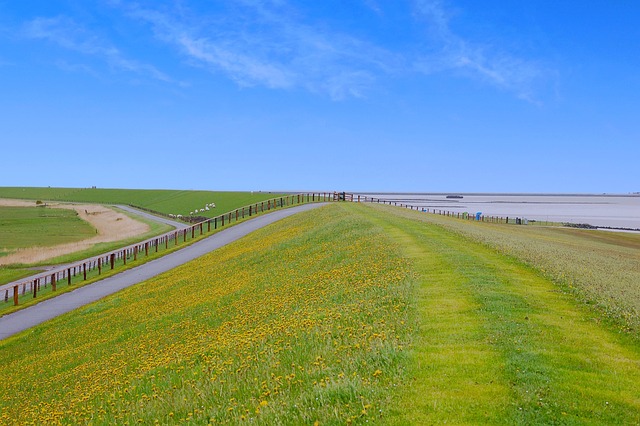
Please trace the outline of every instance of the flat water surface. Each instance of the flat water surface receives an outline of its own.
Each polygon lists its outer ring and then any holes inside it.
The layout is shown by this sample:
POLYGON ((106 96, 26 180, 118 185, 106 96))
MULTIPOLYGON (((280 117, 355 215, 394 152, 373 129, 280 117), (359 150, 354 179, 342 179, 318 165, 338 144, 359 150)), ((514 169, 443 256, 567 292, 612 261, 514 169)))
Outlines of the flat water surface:
POLYGON ((485 216, 517 217, 540 221, 579 223, 585 223, 596 226, 622 228, 640 229, 640 195, 551 195, 509 194, 454 194, 404 193, 360 193, 360 195, 393 202, 416 206, 431 210, 435 209, 459 213, 466 212, 473 215, 480 211, 485 216), (464 198, 447 198, 447 195, 460 195, 464 198))

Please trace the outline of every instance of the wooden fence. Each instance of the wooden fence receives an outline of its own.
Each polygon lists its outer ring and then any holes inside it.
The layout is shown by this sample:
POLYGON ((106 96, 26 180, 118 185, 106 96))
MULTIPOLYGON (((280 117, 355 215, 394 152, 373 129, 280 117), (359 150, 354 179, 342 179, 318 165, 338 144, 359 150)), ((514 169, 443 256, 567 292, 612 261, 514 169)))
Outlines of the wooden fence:
POLYGON ((43 288, 50 286, 52 291, 56 291, 58 286, 65 283, 70 286, 81 277, 84 282, 89 274, 94 276, 103 274, 103 270, 112 270, 136 261, 139 256, 149 256, 149 252, 156 253, 162 249, 166 250, 185 243, 205 234, 210 233, 230 224, 274 209, 309 203, 335 201, 353 201, 353 194, 335 193, 308 193, 291 195, 270 199, 237 209, 200 222, 182 229, 177 229, 164 234, 123 248, 75 263, 54 269, 41 274, 30 277, 27 281, 13 283, 4 288, 4 302, 8 303, 11 299, 14 305, 18 305, 20 295, 32 294, 34 299, 43 288))
POLYGON ((523 224, 528 223, 526 219, 518 217, 494 216, 489 216, 481 215, 477 216, 474 214, 455 212, 433 208, 432 209, 408 204, 394 202, 382 199, 358 195, 356 196, 352 195, 351 201, 358 202, 363 202, 376 203, 395 206, 428 213, 460 219, 494 223, 511 224, 523 224))

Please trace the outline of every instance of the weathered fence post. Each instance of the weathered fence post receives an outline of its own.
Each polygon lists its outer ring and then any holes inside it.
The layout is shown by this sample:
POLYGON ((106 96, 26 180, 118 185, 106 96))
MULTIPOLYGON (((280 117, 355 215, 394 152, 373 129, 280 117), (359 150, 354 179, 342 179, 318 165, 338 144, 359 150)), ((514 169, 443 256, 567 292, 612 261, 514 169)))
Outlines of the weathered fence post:
POLYGON ((83 263, 83 279, 86 280, 87 278, 87 270, 86 263, 83 263))
POLYGON ((145 242, 145 256, 148 256, 149 248, 149 242, 145 242))
POLYGON ((18 304, 19 289, 19 285, 15 285, 13 288, 13 294, 14 306, 17 306, 18 304))
POLYGON ((68 268, 67 273, 67 277, 68 285, 71 285, 71 270, 72 269, 68 268))
POLYGON ((38 280, 34 280, 33 283, 32 287, 33 289, 33 298, 36 298, 37 292, 38 287, 36 283, 37 281, 38 280))
POLYGON ((51 275, 51 281, 52 291, 56 291, 56 275, 55 273, 51 275))

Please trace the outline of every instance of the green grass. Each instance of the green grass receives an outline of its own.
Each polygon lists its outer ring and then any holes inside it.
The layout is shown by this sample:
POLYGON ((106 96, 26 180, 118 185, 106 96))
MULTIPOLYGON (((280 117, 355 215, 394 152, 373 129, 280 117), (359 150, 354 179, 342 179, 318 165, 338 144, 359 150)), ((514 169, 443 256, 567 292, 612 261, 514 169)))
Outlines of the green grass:
MULTIPOLYGON (((623 333, 603 319, 604 312, 580 301, 532 262, 504 253, 478 237, 486 231, 491 237, 494 227, 473 225, 474 240, 465 233, 463 224, 452 225, 424 214, 390 207, 342 203, 287 218, 230 245, 154 279, 0 342, 4 369, 0 389, 0 422, 123 424, 127 423, 262 424, 444 424, 636 424, 640 422, 640 345, 631 330, 623 333)), ((504 226, 507 234, 521 232, 517 226, 504 226)), ((569 238, 560 229, 555 238, 569 238)))
POLYGON ((282 195, 268 192, 233 192, 211 191, 175 190, 105 189, 79 188, 45 188, 23 187, 0 187, 0 198, 12 198, 36 200, 83 202, 105 204, 130 204, 150 209, 166 214, 181 214, 187 216, 192 210, 205 208, 205 204, 214 203, 217 207, 197 214, 201 216, 212 217, 258 202, 278 197, 282 195))
POLYGON ((418 330, 414 343, 410 385, 398 399, 396 424, 634 424, 640 422, 640 396, 637 385, 640 381, 640 346, 637 342, 598 322, 594 311, 577 302, 571 295, 560 292, 558 286, 538 271, 513 258, 433 223, 424 214, 388 208, 371 208, 369 214, 404 250, 405 256, 411 259, 420 284, 417 296, 418 330))
POLYGON ((559 291, 570 293, 584 304, 597 309, 602 320, 613 321, 618 329, 640 339, 640 266, 638 255, 640 248, 640 234, 585 230, 570 228, 527 226, 508 226, 460 220, 429 214, 418 215, 407 210, 399 210, 398 214, 443 226, 448 230, 492 248, 505 255, 513 257, 535 268, 559 285, 559 291))
POLYGON ((33 247, 45 247, 80 241, 95 236, 96 230, 90 224, 79 218, 77 212, 67 209, 58 209, 39 207, 0 207, 0 255, 8 255, 17 249, 33 247))

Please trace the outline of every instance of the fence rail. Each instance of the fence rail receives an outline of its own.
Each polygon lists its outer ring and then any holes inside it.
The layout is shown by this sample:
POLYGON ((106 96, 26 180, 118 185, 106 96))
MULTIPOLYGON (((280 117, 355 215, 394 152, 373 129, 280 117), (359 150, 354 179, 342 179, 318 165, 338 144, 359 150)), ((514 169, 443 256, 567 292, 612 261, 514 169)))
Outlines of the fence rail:
POLYGON ((492 223, 513 224, 517 224, 519 225, 528 223, 527 219, 519 217, 497 216, 493 215, 489 216, 483 215, 455 212, 441 209, 431 208, 426 208, 414 205, 394 202, 378 198, 358 195, 352 195, 352 201, 356 202, 375 203, 396 206, 413 210, 460 219, 492 223))
POLYGON ((165 250, 183 244, 207 233, 213 232, 230 224, 274 209, 316 202, 343 201, 353 201, 353 195, 344 193, 306 193, 283 196, 248 205, 186 227, 182 229, 176 229, 161 235, 104 254, 50 270, 45 273, 34 275, 25 280, 18 280, 0 287, 4 292, 4 302, 8 304, 11 300, 17 307, 21 295, 32 295, 34 299, 42 289, 50 285, 51 291, 56 291, 58 286, 65 283, 70 286, 81 277, 84 282, 88 276, 102 275, 104 269, 113 270, 138 260, 139 256, 149 256, 150 252, 157 253, 161 248, 165 250))

